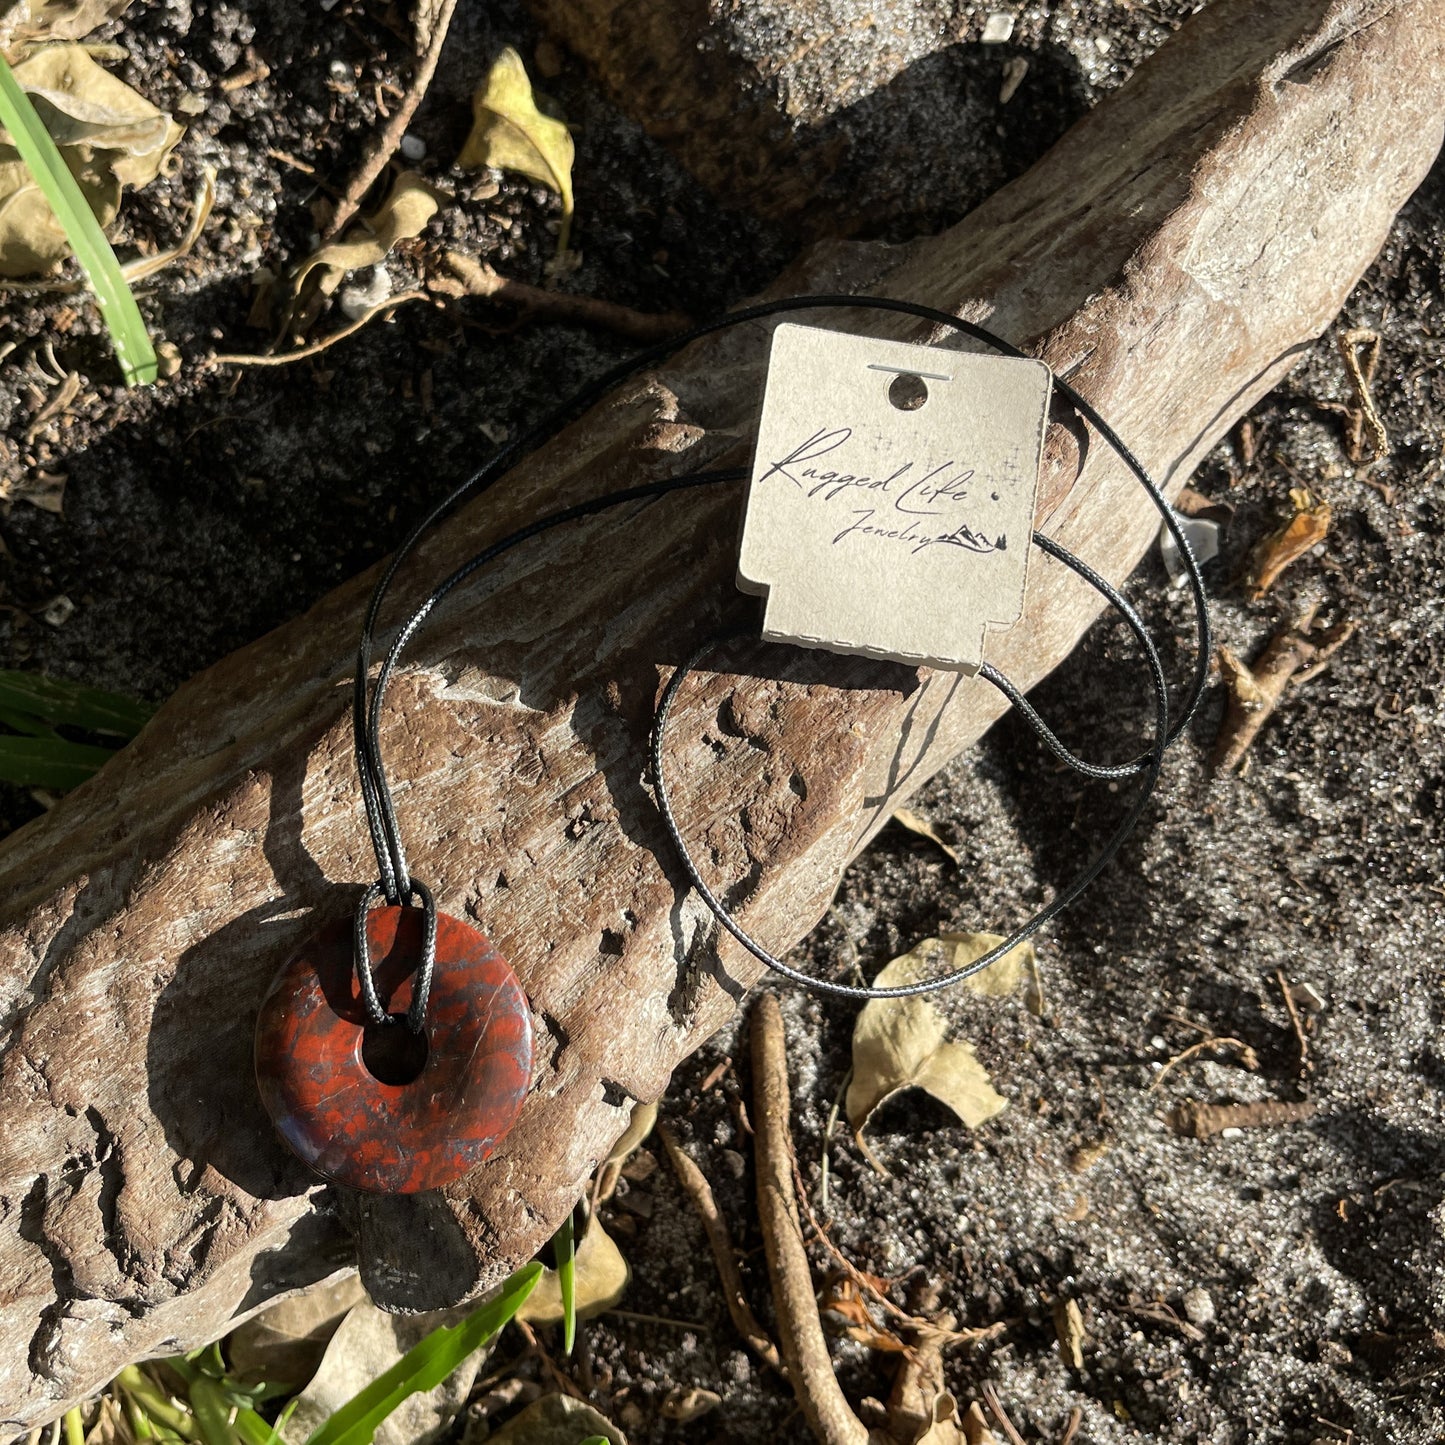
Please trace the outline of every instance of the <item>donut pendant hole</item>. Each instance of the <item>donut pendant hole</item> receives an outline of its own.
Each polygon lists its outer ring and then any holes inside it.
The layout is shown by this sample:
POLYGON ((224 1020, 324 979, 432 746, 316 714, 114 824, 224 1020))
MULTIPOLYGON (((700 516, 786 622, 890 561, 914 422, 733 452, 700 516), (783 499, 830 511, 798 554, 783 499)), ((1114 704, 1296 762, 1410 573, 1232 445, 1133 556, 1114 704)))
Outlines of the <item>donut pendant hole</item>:
POLYGON ((413 1033, 406 1023, 405 1015, 393 1014, 388 1026, 369 1024, 362 1033, 361 1052, 362 1063, 374 1079, 385 1085, 398 1086, 409 1084, 419 1077, 425 1067, 429 1055, 427 1033, 413 1033))

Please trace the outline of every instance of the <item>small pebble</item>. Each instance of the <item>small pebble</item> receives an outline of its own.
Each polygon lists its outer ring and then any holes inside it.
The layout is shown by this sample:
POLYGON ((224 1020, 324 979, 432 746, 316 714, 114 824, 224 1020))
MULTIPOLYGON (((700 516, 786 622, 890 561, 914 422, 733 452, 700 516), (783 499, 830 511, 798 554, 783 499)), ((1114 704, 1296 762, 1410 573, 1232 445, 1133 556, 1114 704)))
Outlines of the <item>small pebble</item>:
POLYGON ((391 280, 385 268, 379 265, 359 273, 353 282, 342 290, 339 297, 339 307, 348 320, 354 321, 373 308, 388 299, 392 292, 391 280))
POLYGON ((1094 38, 1094 45, 1097 51, 1101 54, 1108 54, 1111 48, 1110 42, 1106 37, 1101 36, 1094 38))
POLYGON ((68 596, 60 594, 47 603, 40 613, 41 619, 49 626, 58 628, 64 625, 75 612, 76 606, 68 596))
POLYGON ((1231 1126, 1225 1128, 1220 1131, 1220 1137, 1230 1139, 1243 1137, 1243 1129, 1236 1126, 1231 1126))
POLYGON ((1213 1323, 1216 1317, 1215 1305, 1209 1292, 1201 1287, 1195 1287, 1185 1293, 1182 1300, 1184 1312, 1188 1321, 1197 1327, 1203 1327, 1213 1323))
POLYGON ((333 80, 340 81, 348 81, 354 78, 351 68, 346 62, 338 58, 330 62, 329 72, 333 80))
POLYGON ((419 161, 426 155, 427 149, 425 142, 419 137, 410 133, 405 133, 402 138, 399 147, 400 153, 406 160, 414 162, 419 161))
POLYGON ((1015 23, 1013 14, 1002 12, 994 12, 987 15, 982 34, 982 42, 986 44, 999 44, 1008 42, 1013 34, 1015 23))

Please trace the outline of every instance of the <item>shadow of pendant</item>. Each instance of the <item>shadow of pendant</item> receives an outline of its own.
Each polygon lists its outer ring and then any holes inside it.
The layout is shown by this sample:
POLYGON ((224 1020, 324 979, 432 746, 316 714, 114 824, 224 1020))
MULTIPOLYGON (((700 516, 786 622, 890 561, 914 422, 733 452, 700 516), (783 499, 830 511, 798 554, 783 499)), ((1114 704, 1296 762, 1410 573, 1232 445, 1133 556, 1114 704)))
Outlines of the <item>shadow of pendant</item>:
POLYGON ((255 1072, 262 1101, 284 1143, 308 1166, 332 1182, 375 1193, 408 1194, 438 1188, 466 1174, 489 1156, 514 1123, 531 1085, 533 1030, 528 1002, 512 969, 481 932, 445 914, 437 915, 436 966, 423 1033, 414 1036, 402 1020, 411 998, 412 975, 421 952, 423 913, 419 908, 385 906, 367 915, 368 951, 379 997, 394 1020, 383 1027, 369 1021, 360 997, 354 969, 352 923, 342 918, 312 937, 278 973, 260 1009, 255 1040, 255 1072))

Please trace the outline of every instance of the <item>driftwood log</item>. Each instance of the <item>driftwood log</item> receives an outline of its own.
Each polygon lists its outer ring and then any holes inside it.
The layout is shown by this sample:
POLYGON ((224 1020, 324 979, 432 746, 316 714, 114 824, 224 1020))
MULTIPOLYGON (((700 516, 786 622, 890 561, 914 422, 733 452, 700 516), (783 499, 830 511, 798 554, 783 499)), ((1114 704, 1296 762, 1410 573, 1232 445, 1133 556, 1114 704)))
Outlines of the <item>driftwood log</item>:
MULTIPOLYGON (((384 739, 414 866, 451 913, 475 916, 516 964, 532 999, 541 1045, 535 1087, 518 1125, 492 1162, 445 1193, 392 1202, 343 1197, 311 1180, 272 1137, 250 1082, 251 1023, 272 971, 321 919, 349 909, 373 871, 359 814, 347 715, 351 652, 369 578, 340 587, 303 618, 225 660, 183 687, 130 749, 0 851, 0 1003, 6 1023, 0 1118, 0 1418, 15 1426, 43 1422, 134 1358, 202 1343, 272 1297, 358 1262, 375 1298, 393 1309, 430 1308, 480 1292, 540 1247, 640 1101, 657 1097, 676 1063, 730 1016, 757 971, 684 890, 663 842, 641 760, 659 680, 696 640, 751 610, 732 590, 738 496, 691 494, 547 535, 457 598, 423 636, 391 699, 384 739)), ((814 250, 781 289, 875 289, 967 313, 1046 358, 1104 411, 1158 475, 1177 488, 1198 459, 1330 321, 1438 149, 1445 0, 1216 0, 1021 178, 945 234, 901 247, 835 245, 814 250)), ((683 822, 749 927, 781 950, 819 918, 847 861, 909 791, 983 732, 1000 709, 992 689, 953 676, 761 647, 741 648, 687 685, 671 750, 683 822)), ((427 546, 402 579, 403 596, 542 506, 747 453, 767 335, 762 327, 696 346, 596 408, 427 546)), ((1147 501, 1098 447, 1057 426, 1047 451, 1038 522, 1118 580, 1129 572, 1158 528, 1147 501)), ((1025 621, 992 648, 1002 670, 1030 686, 1066 656, 1096 613, 1096 599, 1058 566, 1039 559, 1025 621)))

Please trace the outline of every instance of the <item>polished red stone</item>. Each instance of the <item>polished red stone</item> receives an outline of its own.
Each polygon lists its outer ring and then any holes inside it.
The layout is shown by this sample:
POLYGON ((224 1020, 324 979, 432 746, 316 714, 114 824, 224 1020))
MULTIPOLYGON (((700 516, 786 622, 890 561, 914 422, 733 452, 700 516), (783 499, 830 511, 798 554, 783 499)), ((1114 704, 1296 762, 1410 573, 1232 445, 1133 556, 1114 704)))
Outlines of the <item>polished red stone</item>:
MULTIPOLYGON (((261 1007, 255 1038, 255 1070, 263 1103, 283 1140, 311 1169, 338 1183, 377 1193, 410 1193, 437 1188, 470 1171, 490 1154, 515 1121, 530 1086, 533 1052, 532 1021, 525 996, 512 969, 482 933, 444 913, 438 917, 436 964, 427 1010, 425 1063, 410 1082, 389 1085, 374 1077, 363 1058, 363 1041, 384 1031, 368 1023, 355 979, 351 920, 341 920, 316 934, 278 973, 261 1007)), ((406 1013, 421 945, 423 910, 388 906, 371 910, 367 922, 369 949, 379 998, 391 1014, 406 1013)), ((404 1024, 393 1024, 386 1042, 405 1044, 404 1024)))

